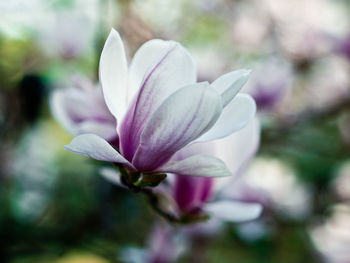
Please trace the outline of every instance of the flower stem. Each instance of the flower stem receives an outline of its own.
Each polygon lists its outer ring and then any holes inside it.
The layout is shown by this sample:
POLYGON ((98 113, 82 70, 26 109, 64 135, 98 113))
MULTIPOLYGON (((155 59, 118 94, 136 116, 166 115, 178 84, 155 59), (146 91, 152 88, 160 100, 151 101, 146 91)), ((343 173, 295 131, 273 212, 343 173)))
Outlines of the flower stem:
POLYGON ((166 210, 162 208, 161 200, 162 194, 157 192, 153 191, 150 186, 155 186, 162 182, 165 178, 167 174, 149 174, 133 173, 127 170, 124 166, 120 165, 116 165, 116 168, 119 169, 121 176, 121 182, 133 192, 136 193, 140 193, 144 194, 147 198, 153 210, 167 221, 172 224, 178 224, 180 225, 191 224, 204 221, 208 219, 207 215, 200 213, 192 215, 187 215, 187 214, 180 216, 175 215, 166 210), (153 176, 153 179, 149 178, 153 176))

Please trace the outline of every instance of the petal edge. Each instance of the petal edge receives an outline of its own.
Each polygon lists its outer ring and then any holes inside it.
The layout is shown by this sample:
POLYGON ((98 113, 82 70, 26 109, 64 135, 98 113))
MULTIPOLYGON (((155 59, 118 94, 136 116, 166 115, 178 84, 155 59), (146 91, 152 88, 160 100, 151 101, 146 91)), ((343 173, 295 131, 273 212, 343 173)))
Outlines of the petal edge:
POLYGON ((179 161, 171 162, 167 164, 160 168, 160 171, 177 174, 184 175, 192 176, 213 177, 223 177, 232 175, 228 168, 226 166, 224 162, 217 158, 211 156, 205 155, 194 155, 179 161))
POLYGON ((262 211, 262 205, 255 203, 247 203, 236 201, 227 200, 219 201, 207 204, 204 208, 204 211, 220 219, 231 222, 242 222, 255 219, 259 217, 262 211))
POLYGON ((64 145, 64 149, 72 152, 76 154, 89 157, 97 160, 123 164, 127 165, 130 169, 135 169, 132 164, 131 164, 121 155, 106 141, 100 137, 94 134, 84 134, 78 136, 73 139, 69 145, 64 145))

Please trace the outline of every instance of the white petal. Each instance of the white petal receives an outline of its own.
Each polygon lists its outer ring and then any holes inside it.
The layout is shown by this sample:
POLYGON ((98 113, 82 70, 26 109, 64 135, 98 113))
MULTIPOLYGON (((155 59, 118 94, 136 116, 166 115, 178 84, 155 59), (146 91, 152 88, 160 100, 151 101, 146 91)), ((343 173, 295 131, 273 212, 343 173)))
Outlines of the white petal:
POLYGON ((89 157, 97 160, 124 164, 133 169, 133 166, 121 155, 106 141, 100 137, 94 134, 83 134, 75 137, 69 145, 64 146, 64 149, 72 152, 76 154, 89 157))
POLYGON ((139 89, 144 78, 146 73, 155 62, 155 61, 159 60, 160 55, 166 50, 170 48, 173 43, 172 41, 166 41, 158 39, 154 39, 145 43, 138 49, 133 58, 131 62, 129 70, 130 86, 128 92, 128 104, 130 102, 139 89))
POLYGON ((160 171, 177 174, 193 176, 212 177, 221 177, 228 176, 232 175, 226 166, 224 162, 219 159, 210 156, 204 155, 195 155, 188 158, 184 159, 180 161, 168 163, 159 169, 158 170, 160 171))
POLYGON ((67 101, 67 97, 66 90, 62 90, 62 89, 58 90, 57 88, 52 94, 50 98, 50 105, 51 111, 54 117, 71 135, 75 135, 77 134, 76 125, 69 113, 69 111, 66 106, 66 103, 70 103, 67 101))
POLYGON ((239 70, 228 73, 223 75, 214 81, 211 85, 214 88, 221 94, 223 101, 223 107, 225 107, 235 96, 240 90, 247 81, 249 77, 251 71, 250 70, 246 70, 242 69, 244 70, 239 70))
POLYGON ((100 59, 99 72, 99 76, 105 100, 108 107, 110 111, 117 119, 121 119, 123 116, 127 106, 127 93, 128 83, 127 62, 123 44, 118 32, 112 29, 105 43, 100 59))
MULTIPOLYGON (((166 49, 161 51, 159 55, 150 66, 145 73, 141 84, 136 95, 119 127, 122 152, 131 160, 139 144, 141 135, 146 123, 161 104, 171 95, 178 90, 188 85, 195 83, 196 79, 196 75, 195 66, 192 57, 186 49, 178 43, 173 41, 169 41, 166 49), (123 147, 126 145, 127 149, 123 147)), ((144 52, 141 52, 141 55, 146 56, 144 52)), ((151 61, 148 57, 144 60, 151 61)))
POLYGON ((219 117, 222 108, 220 95, 206 83, 197 83, 179 90, 169 97, 155 112, 146 124, 141 136, 140 143, 132 162, 137 167, 142 167, 142 169, 148 169, 152 170, 166 162, 173 154, 211 128, 219 117))
POLYGON ((220 117, 213 127, 207 132, 195 141, 198 142, 202 142, 214 140, 222 138, 227 136, 242 128, 251 121, 255 114, 256 110, 256 106, 255 102, 251 96, 246 94, 239 94, 224 108, 220 117))
MULTIPOLYGON (((256 116, 246 127, 236 132, 227 137, 218 140, 200 143, 191 143, 176 153, 172 158, 172 160, 176 161, 184 159, 192 155, 199 154, 204 154, 213 156, 224 161, 234 176, 240 174, 249 162, 254 156, 258 148, 260 140, 260 125, 259 120, 256 116)), ((225 186, 230 186, 229 180, 235 181, 236 177, 222 178, 215 180, 215 185, 219 184, 225 186)))
POLYGON ((255 203, 247 203, 235 201, 227 200, 219 201, 207 204, 204 208, 204 211, 215 217, 226 221, 235 222, 241 222, 255 219, 259 217, 262 211, 262 205, 255 203))
POLYGON ((260 124, 258 118, 255 118, 243 129, 225 138, 218 140, 201 144, 208 144, 206 148, 212 149, 212 155, 224 161, 230 170, 235 176, 227 178, 221 178, 215 181, 214 187, 217 194, 225 196, 232 195, 232 188, 237 185, 237 176, 241 175, 247 166, 254 156, 258 149, 259 144, 260 140, 260 124))
POLYGON ((214 142, 211 144, 215 145, 215 156, 223 160, 228 163, 233 163, 233 159, 235 164, 229 165, 230 169, 233 173, 237 173, 242 167, 245 164, 253 157, 257 150, 259 145, 260 139, 260 124, 258 118, 254 118, 245 128, 234 134, 226 138, 214 142))

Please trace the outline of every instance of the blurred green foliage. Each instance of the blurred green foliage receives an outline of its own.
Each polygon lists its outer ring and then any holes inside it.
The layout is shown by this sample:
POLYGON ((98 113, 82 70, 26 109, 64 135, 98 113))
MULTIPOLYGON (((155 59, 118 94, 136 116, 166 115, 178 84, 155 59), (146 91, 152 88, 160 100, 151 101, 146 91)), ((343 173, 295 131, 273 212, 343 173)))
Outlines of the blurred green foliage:
POLYGON ((0 90, 4 90, 13 88, 19 81, 23 78, 24 74, 29 73, 37 72, 45 67, 45 58, 33 41, 28 40, 24 40, 8 39, 4 36, 0 36, 0 76, 4 76, 0 78, 0 90))

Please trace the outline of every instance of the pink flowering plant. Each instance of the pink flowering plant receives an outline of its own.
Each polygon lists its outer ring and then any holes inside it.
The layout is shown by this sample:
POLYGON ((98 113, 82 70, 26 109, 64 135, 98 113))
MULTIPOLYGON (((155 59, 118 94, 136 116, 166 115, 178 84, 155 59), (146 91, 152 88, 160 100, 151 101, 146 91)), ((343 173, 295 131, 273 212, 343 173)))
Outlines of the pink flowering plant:
POLYGON ((220 221, 241 222, 257 218, 261 212, 261 204, 243 202, 234 199, 227 193, 232 191, 236 185, 237 176, 245 167, 248 162, 254 155, 258 146, 260 129, 257 119, 242 130, 229 136, 206 145, 194 144, 182 151, 181 154, 190 155, 196 153, 210 153, 214 156, 232 164, 228 166, 233 176, 221 178, 185 176, 181 174, 176 174, 170 183, 171 188, 169 194, 175 201, 176 214, 179 216, 191 217, 194 215, 208 215, 220 221), (241 142, 245 142, 245 148, 239 147, 241 142))
MULTIPOLYGON (((215 143, 239 130, 248 124, 255 115, 256 107, 254 100, 248 94, 237 94, 247 81, 250 71, 246 70, 237 70, 223 75, 212 82, 196 82, 196 70, 194 61, 188 51, 177 42, 155 39, 147 42, 139 48, 128 67, 123 44, 118 32, 112 29, 106 41, 100 59, 99 74, 104 102, 101 102, 101 93, 95 89, 85 90, 86 94, 71 103, 66 101, 63 93, 53 98, 54 109, 64 105, 63 110, 56 110, 56 116, 64 116, 66 122, 78 127, 74 129, 76 137, 64 148, 74 153, 114 164, 121 183, 135 192, 141 191, 147 194, 158 212, 165 215, 158 204, 159 200, 149 187, 154 187, 173 174, 179 175, 175 187, 181 188, 175 196, 180 208, 188 211, 186 205, 182 205, 180 196, 192 195, 200 188, 200 195, 195 197, 205 202, 211 195, 212 181, 211 177, 227 177, 234 174, 229 167, 233 159, 221 158, 225 149, 218 149, 215 143), (194 181, 195 190, 187 189, 187 181, 194 181), (111 123, 115 128, 111 131, 111 123), (81 126, 89 127, 81 130, 81 126), (96 96, 90 96, 94 91, 96 96)), ((71 95, 78 92, 69 91, 71 95)))
MULTIPOLYGON (((256 219, 260 214, 262 208, 260 204, 243 202, 233 199, 228 193, 237 187, 237 176, 221 178, 214 178, 194 176, 170 175, 166 180, 157 190, 158 194, 166 197, 168 201, 168 206, 167 211, 171 211, 173 215, 185 221, 197 222, 197 224, 189 224, 180 228, 167 224, 162 220, 157 220, 150 232, 144 248, 134 247, 126 247, 120 251, 120 259, 124 262, 133 263, 150 262, 161 262, 166 263, 177 262, 179 258, 185 254, 190 252, 194 242, 199 239, 210 239, 221 230, 224 222, 231 222, 238 223, 256 219), (210 220, 204 222, 198 222, 198 218, 210 216, 210 220)), ((258 119, 253 119, 246 127, 235 133, 220 140, 213 142, 211 146, 207 148, 215 156, 224 160, 231 160, 229 168, 231 172, 235 175, 242 173, 256 152, 260 139, 260 127, 258 119), (243 142, 245 147, 241 147, 243 142)), ((105 168, 102 173, 105 178, 114 183, 121 185, 116 179, 118 177, 114 170, 105 168)), ((198 144, 194 144, 191 148, 185 151, 197 151, 202 153, 207 150, 202 147, 198 149, 198 144)))
MULTIPOLYGON (((242 222, 255 219, 260 215, 262 208, 260 204, 248 202, 243 202, 231 193, 237 189, 238 177, 245 169, 249 162, 255 154, 259 144, 260 138, 260 127, 258 119, 254 119, 245 127, 237 132, 219 140, 204 144, 193 144, 179 151, 173 158, 178 158, 198 154, 211 153, 214 157, 219 158, 225 162, 229 163, 228 167, 233 176, 216 178, 197 176, 188 176, 180 174, 169 174, 163 184, 156 188, 154 192, 159 200, 156 200, 162 208, 160 211, 167 220, 171 222, 191 223, 204 220, 209 217, 213 219, 217 222, 242 222)), ((120 180, 120 175, 113 169, 105 168, 100 172, 105 178, 116 185, 123 186, 123 184, 120 180)), ((212 224, 205 228, 211 229, 212 224)))

